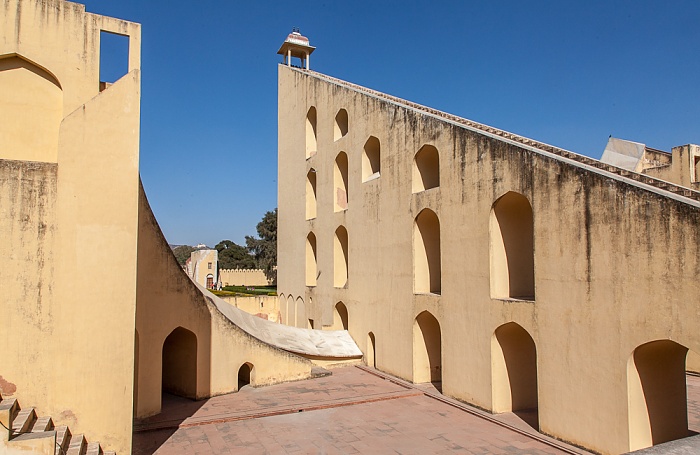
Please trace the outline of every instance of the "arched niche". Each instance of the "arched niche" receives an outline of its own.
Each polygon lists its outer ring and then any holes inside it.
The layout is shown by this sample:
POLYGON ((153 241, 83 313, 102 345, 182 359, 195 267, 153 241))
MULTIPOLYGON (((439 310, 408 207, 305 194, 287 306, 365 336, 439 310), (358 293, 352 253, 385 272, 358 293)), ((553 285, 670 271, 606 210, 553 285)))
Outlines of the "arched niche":
POLYGON ((348 330, 348 311, 346 306, 343 302, 339 302, 334 306, 333 319, 333 330, 348 330))
POLYGON ((441 337, 441 332, 440 325, 436 318, 428 311, 424 311, 415 318, 413 332, 413 383, 424 383, 429 382, 436 383, 439 389, 442 378, 441 337))
POLYGON ((376 368, 376 341, 375 336, 373 332, 369 332, 367 339, 367 352, 365 358, 367 366, 374 368, 376 368))
POLYGON ((0 57, 0 117, 0 136, 1 140, 0 158, 16 160, 50 162, 57 162, 59 130, 63 115, 63 91, 57 78, 39 65, 16 54, 11 54, 0 57))
POLYGON ((309 109, 307 114, 305 123, 306 129, 306 157, 307 159, 313 156, 317 153, 317 113, 316 108, 312 106, 309 109))
POLYGON ((365 182, 369 180, 374 179, 380 176, 380 166, 381 148, 379 139, 373 136, 370 136, 364 145, 362 157, 362 181, 365 182))
POLYGON ((495 331, 492 338, 492 404, 494 413, 511 412, 518 414, 529 424, 538 430, 538 402, 537 359, 536 346, 533 339, 525 329, 515 322, 511 322, 500 326, 495 331))
POLYGON ((441 258, 440 235, 440 224, 437 215, 431 209, 423 209, 416 218, 414 223, 413 244, 414 262, 414 293, 428 293, 441 294, 441 258))
POLYGON ((347 209, 349 201, 348 198, 348 158, 346 152, 340 152, 337 156, 335 161, 334 168, 334 211, 339 212, 347 209))
POLYGON ((344 109, 340 109, 337 114, 335 118, 334 127, 334 141, 336 141, 347 135, 348 131, 348 112, 344 109))
POLYGON ((316 218, 317 214, 317 196, 316 189, 317 177, 315 169, 311 168, 307 174, 306 185, 306 219, 308 220, 316 218))
POLYGON ((434 188, 439 187, 440 183, 440 177, 439 154, 437 148, 431 145, 424 145, 419 150, 414 157, 412 185, 413 194, 434 188))
POLYGON ((307 235, 306 244, 306 286, 316 286, 317 282, 317 246, 315 233, 311 232, 307 235))
POLYGON ((334 241, 334 287, 341 288, 346 285, 348 278, 348 234, 346 229, 344 226, 340 226, 335 230, 334 241))
POLYGON ((638 346, 631 355, 627 363, 629 441, 629 450, 632 451, 689 436, 686 376, 686 361, 689 348, 668 339, 652 341, 638 346))
POLYGON ((508 192, 497 200, 493 205, 490 215, 490 271, 491 293, 492 298, 531 300, 535 300, 534 241, 533 212, 527 197, 515 192, 508 192))

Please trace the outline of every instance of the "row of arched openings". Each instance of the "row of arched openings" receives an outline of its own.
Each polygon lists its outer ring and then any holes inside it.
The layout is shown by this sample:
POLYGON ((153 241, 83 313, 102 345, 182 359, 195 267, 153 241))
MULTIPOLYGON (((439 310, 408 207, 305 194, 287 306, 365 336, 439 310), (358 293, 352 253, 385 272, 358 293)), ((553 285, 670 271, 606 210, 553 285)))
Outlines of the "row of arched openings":
MULTIPOLYGON (((508 192, 494 203, 491 210, 489 231, 490 239, 490 262, 491 294, 492 298, 504 298, 534 300, 535 291, 534 282, 534 264, 533 217, 530 203, 523 195, 513 192, 508 192)), ((440 294, 442 277, 441 270, 441 243, 439 218, 435 212, 427 208, 421 211, 415 219, 413 236, 414 268, 414 292, 440 294)))
MULTIPOLYGON (((415 155, 413 170, 412 191, 416 193, 438 187, 440 183, 439 156, 437 149, 431 145, 424 145, 415 155)), ((334 164, 333 179, 333 202, 334 212, 346 211, 348 207, 348 155, 342 151, 337 154, 334 164)), ((379 139, 374 136, 370 136, 363 147, 362 162, 362 181, 366 182, 378 178, 380 174, 380 163, 381 147, 379 139)), ((305 218, 309 220, 317 217, 317 184, 318 178, 316 169, 312 167, 307 171, 305 195, 305 218)))
MULTIPOLYGON (((305 125, 306 125, 306 159, 310 158, 316 154, 318 149, 318 138, 317 129, 318 117, 316 108, 311 106, 307 113, 305 125)), ((347 111, 344 109, 340 109, 335 116, 333 128, 333 135, 334 141, 337 141, 343 137, 346 136, 349 130, 349 120, 347 111)))
MULTIPOLYGON (((176 327, 166 338, 163 343, 162 354, 162 391, 174 395, 192 399, 198 399, 197 386, 197 356, 198 341, 195 333, 182 327, 176 327)), ((245 362, 239 368, 237 372, 237 379, 236 390, 250 383, 254 369, 253 363, 245 362)), ((136 358, 138 366, 138 354, 136 358)), ((138 341, 138 332, 136 337, 138 341)))
MULTIPOLYGON (((490 217, 490 262, 491 294, 492 298, 507 298, 527 300, 534 300, 535 291, 534 280, 534 235, 532 210, 529 201, 524 196, 514 192, 508 192, 493 204, 490 217)), ((419 213, 414 222, 413 241, 414 262, 413 260, 414 292, 440 294, 442 278, 441 267, 441 247, 440 224, 437 214, 427 207, 419 213)), ((345 226, 339 226, 334 233, 333 259, 333 287, 343 288, 346 284, 348 279, 348 234, 345 226)), ((316 286, 318 277, 317 252, 317 238, 311 231, 306 238, 306 286, 316 286)))
MULTIPOLYGON (((342 151, 337 154, 334 164, 333 177, 333 206, 334 212, 340 212, 348 209, 348 184, 349 180, 348 175, 349 170, 348 157, 346 153, 342 151)), ((367 141, 365 145, 362 157, 362 168, 363 182, 375 179, 380 176, 380 145, 379 140, 372 135, 367 141)), ((304 217, 308 220, 316 218, 317 214, 317 184, 318 178, 316 169, 312 167, 308 170, 306 178, 305 201, 306 212, 304 217)))
MULTIPOLYGON (((686 379, 688 348, 671 340, 656 340, 638 346, 632 353, 627 364, 629 427, 630 450, 636 450, 669 441, 687 437, 695 433, 689 430, 687 386, 686 379)), ((534 340, 524 328, 515 322, 509 322, 500 326, 493 332, 491 344, 492 409, 494 413, 513 412, 534 428, 539 430, 538 411, 538 381, 537 350, 534 340)), ((413 379, 415 383, 432 382, 440 391, 442 379, 442 340, 439 321, 429 312, 425 310, 415 318, 413 332, 413 379)), ((374 335, 370 333, 367 360, 374 362, 375 343, 374 335)))

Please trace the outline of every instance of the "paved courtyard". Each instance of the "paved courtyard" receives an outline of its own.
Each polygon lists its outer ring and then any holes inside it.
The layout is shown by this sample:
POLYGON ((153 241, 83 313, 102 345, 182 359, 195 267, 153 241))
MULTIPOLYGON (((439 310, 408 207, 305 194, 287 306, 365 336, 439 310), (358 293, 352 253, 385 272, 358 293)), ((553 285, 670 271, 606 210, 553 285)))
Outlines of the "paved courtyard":
MULTIPOLYGON (((164 399, 164 412, 135 425, 134 455, 229 454, 445 454, 451 453, 482 454, 581 454, 588 453, 539 434, 526 423, 532 416, 524 415, 520 417, 509 413, 494 416, 445 397, 429 386, 416 386, 365 368, 347 367, 333 370, 333 375, 315 379, 260 388, 244 387, 240 392, 197 402, 166 395, 164 399)), ((689 409, 691 430, 700 431, 700 378, 689 376, 689 409)))

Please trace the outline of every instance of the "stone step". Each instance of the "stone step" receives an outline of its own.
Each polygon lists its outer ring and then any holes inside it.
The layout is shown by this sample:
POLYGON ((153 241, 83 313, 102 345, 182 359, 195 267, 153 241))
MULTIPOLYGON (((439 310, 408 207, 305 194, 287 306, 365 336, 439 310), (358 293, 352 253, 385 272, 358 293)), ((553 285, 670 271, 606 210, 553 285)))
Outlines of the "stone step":
POLYGON ((43 416, 36 420, 32 429, 33 433, 49 431, 54 429, 52 418, 47 416, 43 416))
POLYGON ((18 412, 13 421, 12 426, 12 430, 13 434, 20 434, 30 432, 33 426, 36 419, 36 414, 34 408, 28 408, 26 409, 22 409, 18 412))
POLYGON ((103 452, 99 442, 92 442, 87 445, 87 450, 86 455, 103 455, 103 452))
POLYGON ((57 432, 56 438, 57 450, 60 446, 60 450, 56 451, 62 455, 67 452, 70 442, 72 436, 70 431, 67 426, 63 425, 56 427, 56 434, 57 432))
POLYGON ((66 450, 66 455, 86 455, 86 451, 87 445, 84 435, 78 434, 71 437, 70 443, 67 452, 66 450))
POLYGON ((18 404, 16 399, 14 398, 6 398, 0 401, 0 410, 5 410, 14 408, 15 410, 15 414, 18 408, 18 404))

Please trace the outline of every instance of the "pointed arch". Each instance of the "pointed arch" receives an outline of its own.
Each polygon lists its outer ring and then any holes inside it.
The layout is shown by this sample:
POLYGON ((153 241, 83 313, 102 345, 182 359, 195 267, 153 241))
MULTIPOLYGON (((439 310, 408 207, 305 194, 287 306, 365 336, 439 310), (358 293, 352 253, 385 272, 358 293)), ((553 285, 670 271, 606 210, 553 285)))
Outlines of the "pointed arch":
POLYGON ((334 211, 337 212, 343 211, 347 209, 349 204, 348 193, 348 158, 346 153, 341 151, 337 156, 335 161, 334 170, 334 211))
POLYGON ((440 223, 436 213, 431 210, 426 208, 421 211, 416 218, 414 223, 413 244, 414 293, 428 293, 441 294, 441 258, 440 235, 440 223))
POLYGON ((380 176, 380 166, 381 148, 379 139, 374 136, 370 136, 364 145, 362 159, 362 181, 365 182, 380 176))
POLYGON ((333 330, 348 330, 348 325, 349 321, 348 316, 348 311, 346 306, 341 300, 335 304, 333 315, 333 330))
POLYGON ((315 233, 311 232, 307 235, 306 244, 306 286, 316 286, 317 282, 317 246, 315 233))
POLYGON ((334 141, 336 141, 347 135, 349 126, 348 125, 348 112, 344 109, 340 109, 337 114, 335 118, 334 127, 334 141))
POLYGON ((373 332, 369 332, 367 339, 367 352, 365 358, 367 366, 374 368, 376 368, 376 341, 375 336, 373 332))
POLYGON ((491 294, 492 298, 509 298, 527 300, 535 300, 534 240, 533 210, 526 196, 512 191, 505 194, 495 201, 492 207, 489 226, 490 236, 490 272, 491 294))
POLYGON ((316 186, 317 178, 316 171, 313 167, 307 172, 306 189, 306 220, 314 219, 317 215, 317 199, 316 186))
POLYGON ((413 383, 422 383, 429 382, 438 383, 442 381, 441 335, 440 324, 434 316, 428 311, 423 311, 414 319, 413 336, 413 383))
POLYGON ((162 352, 162 385, 163 391, 188 398, 197 399, 197 337, 193 332, 180 326, 173 330, 164 341, 162 352))
POLYGON ((688 425, 686 375, 686 359, 689 351, 687 347, 667 339, 648 342, 637 347, 630 356, 627 365, 629 438, 629 447, 631 451, 689 436, 688 425))
POLYGON ((342 288, 347 284, 348 278, 348 234, 346 228, 341 225, 336 229, 334 237, 334 287, 338 288, 342 288))
POLYGON ((492 337, 492 405, 494 413, 509 412, 520 412, 524 414, 524 419, 534 427, 538 428, 538 419, 537 415, 538 401, 537 356, 535 342, 528 332, 521 326, 513 321, 497 327, 492 337))
POLYGON ((440 183, 440 177, 439 154, 437 148, 431 145, 426 144, 419 149, 414 158, 412 185, 413 193, 417 193, 423 191, 434 188, 439 187, 440 183))
POLYGON ((317 112, 315 107, 311 106, 307 113, 305 125, 306 125, 306 157, 307 159, 313 156, 317 153, 317 112))

